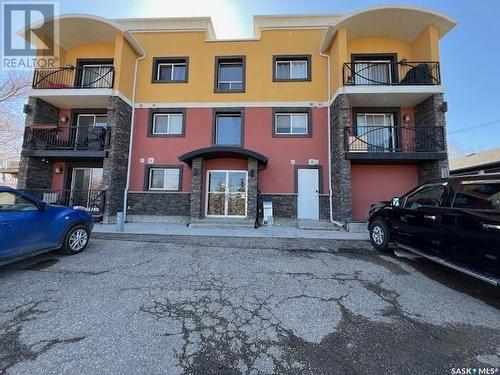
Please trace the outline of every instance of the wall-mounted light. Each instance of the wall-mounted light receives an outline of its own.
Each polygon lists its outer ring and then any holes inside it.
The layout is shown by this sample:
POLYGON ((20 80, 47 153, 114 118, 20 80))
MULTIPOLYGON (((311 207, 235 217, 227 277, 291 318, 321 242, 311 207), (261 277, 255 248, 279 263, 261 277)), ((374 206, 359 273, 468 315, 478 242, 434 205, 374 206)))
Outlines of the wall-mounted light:
POLYGON ((403 117, 403 121, 407 123, 408 122, 409 122, 411 118, 409 114, 405 114, 403 117))
POLYGON ((23 112, 24 114, 28 114, 31 113, 31 107, 27 104, 26 103, 23 107, 23 112))
POLYGON ((57 174, 61 174, 63 171, 63 167, 61 166, 59 166, 55 168, 55 173, 57 174))
POLYGON ((68 122, 69 118, 67 116, 63 116, 60 118, 60 122, 63 123, 63 124, 68 122))

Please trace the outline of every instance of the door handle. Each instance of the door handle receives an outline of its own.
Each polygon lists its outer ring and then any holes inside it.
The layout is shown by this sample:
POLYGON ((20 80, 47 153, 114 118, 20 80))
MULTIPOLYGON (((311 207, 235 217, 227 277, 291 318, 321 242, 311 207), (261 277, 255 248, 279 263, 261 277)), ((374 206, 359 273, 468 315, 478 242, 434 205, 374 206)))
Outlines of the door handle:
POLYGON ((500 225, 489 224, 485 224, 483 223, 482 225, 483 229, 500 230, 500 225))
POLYGON ((430 220, 434 221, 436 220, 436 216, 432 215, 424 215, 424 218, 430 220))

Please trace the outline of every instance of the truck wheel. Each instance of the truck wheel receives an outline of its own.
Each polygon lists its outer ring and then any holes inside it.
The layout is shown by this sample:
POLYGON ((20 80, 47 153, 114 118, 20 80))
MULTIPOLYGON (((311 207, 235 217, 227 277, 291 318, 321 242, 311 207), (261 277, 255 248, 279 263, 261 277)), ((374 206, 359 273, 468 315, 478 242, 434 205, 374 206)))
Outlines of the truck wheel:
POLYGON ((73 255, 79 253, 84 250, 87 245, 89 241, 89 231, 85 226, 81 224, 77 224, 69 229, 65 236, 63 244, 60 250, 64 254, 69 255, 73 255))
POLYGON ((380 220, 376 220, 369 224, 369 229, 370 239, 371 243, 377 250, 385 252, 389 251, 389 246, 390 234, 387 225, 384 221, 380 220))

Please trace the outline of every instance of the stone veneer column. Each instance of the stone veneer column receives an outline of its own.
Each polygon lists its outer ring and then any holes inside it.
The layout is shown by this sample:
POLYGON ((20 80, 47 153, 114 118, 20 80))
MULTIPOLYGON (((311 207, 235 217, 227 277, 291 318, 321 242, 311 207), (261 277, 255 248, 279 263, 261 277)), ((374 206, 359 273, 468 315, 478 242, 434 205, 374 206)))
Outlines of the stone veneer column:
MULTIPOLYGON (((439 126, 443 127, 444 137, 443 141, 446 149, 446 119, 445 114, 442 110, 444 99, 443 94, 435 94, 418 104, 415 108, 415 119, 416 127, 424 127, 439 126)), ((448 159, 446 155, 446 160, 434 161, 429 161, 419 164, 418 169, 418 177, 419 183, 423 183, 429 180, 444 177, 441 175, 448 173, 448 159)), ((426 134, 430 134, 431 136, 438 133, 430 132, 426 132, 426 134)))
MULTIPOLYGON (((21 156, 17 187, 20 189, 52 189, 52 162, 47 161, 37 157, 33 157, 21 156)), ((56 107, 38 98, 33 97, 29 97, 28 104, 30 110, 25 119, 25 126, 28 127, 39 125, 48 125, 46 124, 57 125, 59 122, 59 109, 56 107)))
POLYGON ((351 174, 351 166, 350 161, 345 159, 345 153, 344 128, 349 125, 349 110, 350 104, 346 95, 339 95, 334 101, 331 106, 330 136, 331 156, 332 170, 331 174, 332 194, 333 220, 342 221, 350 221, 352 217, 352 197, 351 174))
POLYGON ((247 218, 251 220, 255 220, 258 212, 257 207, 258 181, 258 163, 256 159, 252 158, 248 158, 248 171, 247 202, 247 218))
POLYGON ((192 219, 200 219, 202 215, 202 204, 203 172, 203 158, 199 157, 192 160, 192 171, 191 192, 191 196, 190 215, 192 219))
POLYGON ((116 221, 116 213, 123 211, 123 202, 127 176, 129 144, 131 135, 132 108, 127 103, 117 96, 110 96, 108 102, 107 114, 108 118, 108 125, 111 129, 109 151, 103 161, 103 188, 106 192, 104 219, 104 223, 112 223, 116 221))

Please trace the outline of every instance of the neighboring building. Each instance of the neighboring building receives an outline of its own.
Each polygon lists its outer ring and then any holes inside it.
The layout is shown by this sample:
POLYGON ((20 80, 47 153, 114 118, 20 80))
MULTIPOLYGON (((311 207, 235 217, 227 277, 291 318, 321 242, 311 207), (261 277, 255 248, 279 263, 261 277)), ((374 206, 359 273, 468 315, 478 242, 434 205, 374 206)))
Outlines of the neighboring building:
POLYGON ((500 148, 495 148, 497 149, 488 150, 470 154, 464 157, 449 160, 450 174, 454 175, 467 174, 500 173, 500 148))
POLYGON ((17 177, 19 169, 19 160, 0 160, 0 185, 7 186, 15 188, 17 184, 17 177))
MULTIPOLYGON (((110 20, 84 15, 60 16, 60 69, 36 69, 29 101, 19 187, 36 192, 47 201, 84 205, 110 223, 126 204, 128 220, 192 220, 208 216, 256 218, 259 192, 262 200, 273 200, 275 218, 302 218, 343 221, 364 220, 372 202, 404 193, 422 181, 447 173, 445 114, 439 62, 439 40, 457 24, 449 18, 431 11, 407 7, 382 6, 344 15, 282 16, 254 16, 255 38, 239 40, 216 40, 210 18, 136 19, 110 20)), ((47 24, 36 31, 41 35, 47 24)))

